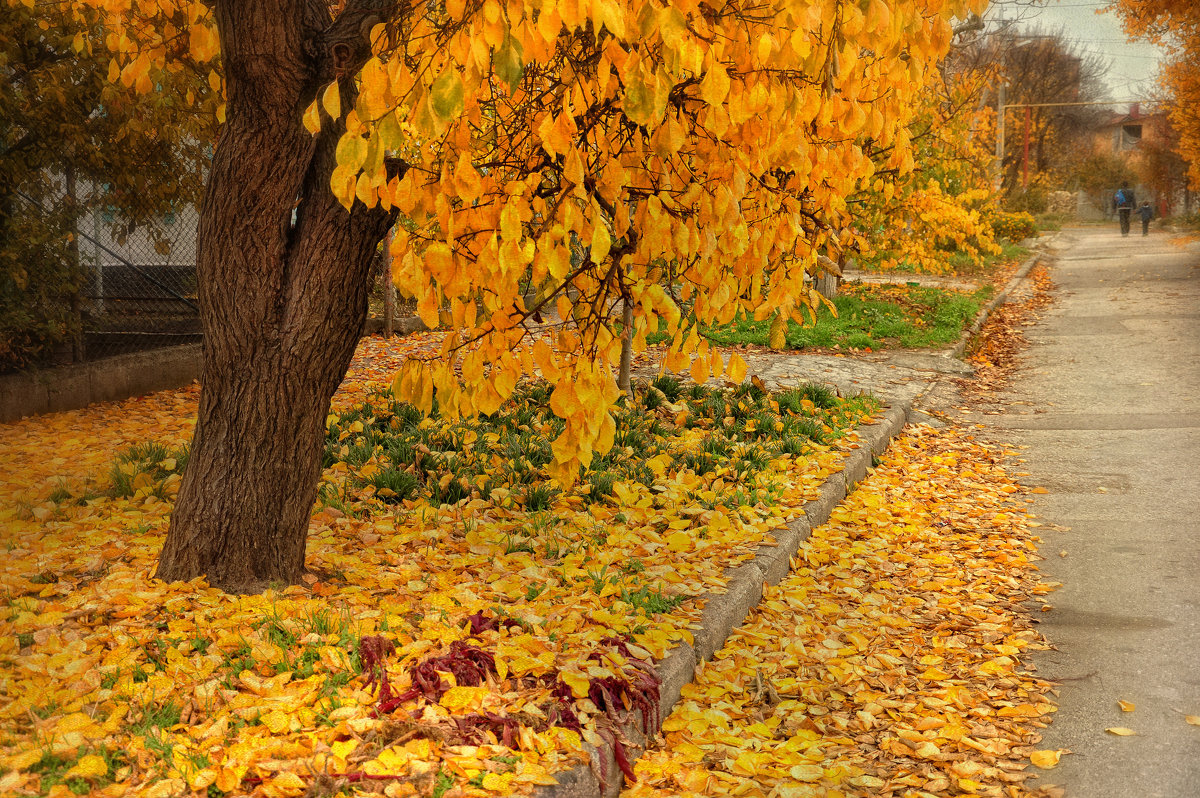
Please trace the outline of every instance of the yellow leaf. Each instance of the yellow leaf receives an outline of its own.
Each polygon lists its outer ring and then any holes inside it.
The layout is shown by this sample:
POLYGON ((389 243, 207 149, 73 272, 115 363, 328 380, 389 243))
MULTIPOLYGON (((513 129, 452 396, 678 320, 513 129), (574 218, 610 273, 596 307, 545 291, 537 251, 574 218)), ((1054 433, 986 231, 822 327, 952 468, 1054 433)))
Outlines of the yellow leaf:
POLYGON ((723 64, 717 62, 712 65, 699 85, 700 97, 708 104, 714 106, 721 104, 728 94, 731 82, 723 64))
POLYGON ((218 775, 217 771, 213 768, 206 768, 197 771, 189 777, 188 784, 193 790, 202 791, 206 790, 208 786, 216 782, 218 775))
POLYGON ((747 365, 742 357, 736 353, 731 355, 726 368, 727 377, 731 382, 740 383, 744 380, 747 369, 747 365))
POLYGON ((793 766, 789 771, 790 776, 800 782, 812 782, 819 781, 824 775, 824 768, 818 765, 807 764, 793 766))
POLYGON ((77 777, 87 779, 98 778, 108 775, 108 766, 103 757, 95 754, 83 755, 67 773, 66 777, 77 777))
POLYGON ((308 107, 303 116, 303 122, 304 126, 309 132, 315 136, 319 132, 321 127, 319 110, 317 101, 315 99, 308 107))
POLYGON ((1184 717, 1186 722, 1191 725, 1200 726, 1200 715, 1189 715, 1184 717))
POLYGON ((331 752, 333 756, 342 759, 349 755, 358 745, 359 741, 355 738, 351 738, 343 741, 336 741, 331 744, 331 752))
POLYGON ((383 750, 377 758, 366 763, 364 769, 368 774, 378 776, 403 774, 408 768, 414 756, 403 748, 394 747, 383 750))
POLYGON ((321 99, 322 105, 328 115, 334 119, 338 119, 341 114, 341 103, 339 82, 335 79, 324 91, 321 99))
POLYGON ((1048 770, 1056 767, 1064 750, 1060 749, 1058 750, 1038 750, 1033 752, 1030 757, 1031 763, 1041 769, 1048 770))
POLYGON ((285 772, 277 775, 262 784, 262 792, 270 798, 285 798, 303 793, 307 788, 305 781, 296 773, 285 772))
POLYGON ((442 706, 451 711, 471 710, 476 711, 482 709, 485 697, 491 693, 491 689, 484 687, 474 687, 458 686, 450 689, 443 695, 439 702, 442 706))
POLYGON ((1134 730, 1124 727, 1111 727, 1106 729, 1106 732, 1118 736, 1132 736, 1137 734, 1134 730))
POLYGON ((500 229, 502 241, 519 243, 522 238, 522 229, 517 198, 512 198, 506 204, 500 215, 500 229))
POLYGON ((15 770, 24 770, 38 763, 44 755, 44 751, 40 748, 34 747, 16 755, 5 763, 7 767, 13 768, 15 770))
POLYGON ((603 264, 611 249, 611 238, 606 225, 602 221, 597 220, 592 235, 590 256, 593 263, 599 264, 603 264))
POLYGON ((589 680, 581 674, 565 670, 559 673, 562 681, 570 687, 574 696, 578 698, 582 698, 588 696, 589 686, 589 680))
POLYGON ((232 768, 223 768, 219 771, 216 782, 217 788, 226 793, 232 792, 241 784, 242 774, 232 768))
POLYGON ((668 549, 673 552, 683 552, 692 550, 693 541, 692 536, 684 532, 675 532, 667 537, 667 541, 668 549))
POLYGON ((290 727, 290 719, 286 714, 279 710, 274 710, 261 717, 261 722, 274 734, 281 734, 288 731, 290 727))
POLYGON ((355 200, 355 194, 357 186, 357 169, 343 165, 339 165, 332 170, 330 185, 334 195, 347 210, 351 208, 355 200))
POLYGON ((1123 700, 1119 700, 1118 704, 1120 708, 1123 712, 1132 712, 1135 710, 1136 706, 1134 702, 1123 700))
POLYGON ((509 773, 501 774, 492 772, 486 774, 481 782, 484 789, 504 794, 509 794, 511 785, 516 773, 509 773))

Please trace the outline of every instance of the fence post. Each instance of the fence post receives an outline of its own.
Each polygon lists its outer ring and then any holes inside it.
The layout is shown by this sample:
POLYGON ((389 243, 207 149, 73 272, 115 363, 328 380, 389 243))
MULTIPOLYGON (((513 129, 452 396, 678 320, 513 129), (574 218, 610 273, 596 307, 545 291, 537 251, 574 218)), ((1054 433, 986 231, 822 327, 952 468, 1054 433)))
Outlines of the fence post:
MULTIPOLYGON (((78 240, 78 224, 79 220, 75 168, 69 160, 64 169, 65 196, 64 200, 68 210, 69 218, 68 224, 70 236, 68 247, 68 254, 74 265, 76 277, 81 278, 84 273, 78 240)), ((72 318, 71 342, 72 346, 72 362, 82 362, 85 357, 80 293, 82 287, 77 281, 71 290, 69 301, 72 318)))
POLYGON ((105 307, 104 264, 100 247, 99 236, 99 226, 97 220, 99 212, 98 208, 93 206, 90 213, 91 221, 91 237, 95 274, 96 287, 95 312, 99 315, 104 315, 105 307))

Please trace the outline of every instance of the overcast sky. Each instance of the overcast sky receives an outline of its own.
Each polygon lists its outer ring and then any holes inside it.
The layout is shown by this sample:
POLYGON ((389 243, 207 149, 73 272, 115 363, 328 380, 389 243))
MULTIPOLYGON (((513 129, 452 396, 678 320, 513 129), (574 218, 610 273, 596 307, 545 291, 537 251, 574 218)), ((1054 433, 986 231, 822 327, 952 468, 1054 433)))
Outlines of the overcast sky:
POLYGON ((1075 44, 1077 52, 1101 55, 1110 65, 1107 77, 1110 97, 1115 100, 1130 100, 1147 99, 1153 90, 1159 55, 1158 47, 1144 43, 1129 43, 1121 27, 1118 17, 1111 12, 1096 13, 1108 5, 1107 1, 1087 0, 1047 0, 1046 4, 1038 7, 1001 3, 990 7, 985 18, 991 21, 1002 19, 1020 19, 1024 25, 1035 25, 1052 30, 1062 28, 1068 39, 1075 44))

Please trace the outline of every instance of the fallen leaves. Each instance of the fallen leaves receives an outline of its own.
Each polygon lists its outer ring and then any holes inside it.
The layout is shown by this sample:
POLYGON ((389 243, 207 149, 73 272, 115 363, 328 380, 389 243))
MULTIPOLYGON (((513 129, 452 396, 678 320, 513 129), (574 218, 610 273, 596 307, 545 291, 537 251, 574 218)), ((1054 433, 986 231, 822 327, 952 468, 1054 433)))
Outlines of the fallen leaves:
POLYGON ((801 548, 796 569, 777 586, 765 589, 763 601, 711 661, 701 666, 665 725, 662 748, 650 751, 637 765, 638 784, 625 790, 626 798, 664 798, 677 795, 952 795, 961 792, 984 795, 1038 794, 1019 787, 1033 758, 1049 761, 1034 748, 1054 708, 1046 696, 1052 685, 1033 676, 1022 664, 1027 652, 1045 647, 1022 603, 1043 591, 1034 568, 1035 540, 1002 466, 1002 453, 951 431, 939 432, 917 427, 895 441, 880 465, 801 548), (780 702, 762 701, 766 682, 780 702))
MULTIPOLYGON (((1053 284, 1045 265, 1038 264, 1028 274, 1034 285, 1033 294, 1020 300, 1002 303, 992 310, 980 334, 971 342, 969 360, 975 368, 974 377, 959 382, 960 390, 964 396, 979 399, 993 398, 1003 389, 1019 362, 1018 355, 1028 347, 1028 342, 1023 333, 1023 328, 1037 318, 1037 314, 1052 301, 1053 284)), ((1032 493, 1044 494, 1049 492, 1044 488, 1033 488, 1032 493)))
POLYGON ((1122 712, 1131 712, 1135 711, 1136 707, 1135 703, 1131 701, 1123 700, 1118 700, 1118 705, 1122 712))
POLYGON ((1134 736, 1138 733, 1132 729, 1125 727, 1111 727, 1104 730, 1108 733, 1117 736, 1134 736))

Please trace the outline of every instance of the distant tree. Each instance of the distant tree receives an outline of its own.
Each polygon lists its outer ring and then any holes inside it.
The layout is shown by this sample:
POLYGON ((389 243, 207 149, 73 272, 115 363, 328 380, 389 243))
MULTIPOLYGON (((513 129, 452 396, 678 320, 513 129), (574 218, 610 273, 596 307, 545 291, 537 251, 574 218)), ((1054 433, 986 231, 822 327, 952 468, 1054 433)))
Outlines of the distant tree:
MULTIPOLYGON (((1006 84, 1006 105, 1030 105, 1026 130, 1026 108, 1010 108, 1005 116, 1006 138, 1002 169, 1002 193, 1008 197, 1022 188, 1026 134, 1028 134, 1030 183, 1054 185, 1072 170, 1079 153, 1091 153, 1090 136, 1102 114, 1098 107, 1083 105, 1052 105, 1100 101, 1106 98, 1104 79, 1108 66, 1102 57, 1079 53, 1064 31, 1032 27, 1007 26, 1003 30, 979 38, 959 56, 961 62, 976 70, 993 69, 996 83, 1006 84)), ((996 102, 994 93, 988 100, 996 102)))
POLYGON ((1094 153, 1079 161, 1073 171, 1070 185, 1077 186, 1086 193, 1090 201, 1097 210, 1108 211, 1111 205, 1114 191, 1118 187, 1135 185, 1138 181, 1138 175, 1130 165, 1129 160, 1114 153, 1094 153))
POLYGON ((1160 81, 1169 96, 1167 107, 1172 124, 1178 135, 1178 152, 1188 165, 1191 188, 1200 188, 1200 5, 1193 0, 1113 0, 1111 7, 1121 15, 1125 29, 1131 36, 1158 43, 1167 52, 1167 58, 1160 69, 1160 81))
POLYGON ((1152 117, 1147 124, 1152 127, 1152 132, 1142 138, 1138 145, 1138 157, 1134 164, 1138 182, 1151 193, 1145 199, 1165 204, 1170 210, 1181 194, 1186 205, 1188 197, 1187 165, 1180 153, 1180 137, 1168 120, 1161 117, 1152 117))
POLYGON ((179 202, 197 202, 203 188, 204 166, 216 132, 214 92, 207 73, 184 65, 155 77, 164 92, 155 103, 140 103, 119 85, 122 78, 101 42, 113 31, 102 26, 102 14, 82 7, 69 12, 54 6, 6 2, 0 21, 0 162, 0 369, 30 366, 55 345, 74 336, 78 327, 78 293, 85 278, 72 234, 88 200, 102 201, 114 210, 114 225, 146 224, 179 202), (79 188, 84 184, 106 187, 101 196, 86 197, 79 188))

